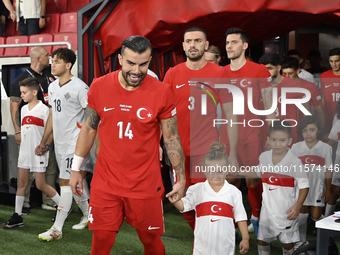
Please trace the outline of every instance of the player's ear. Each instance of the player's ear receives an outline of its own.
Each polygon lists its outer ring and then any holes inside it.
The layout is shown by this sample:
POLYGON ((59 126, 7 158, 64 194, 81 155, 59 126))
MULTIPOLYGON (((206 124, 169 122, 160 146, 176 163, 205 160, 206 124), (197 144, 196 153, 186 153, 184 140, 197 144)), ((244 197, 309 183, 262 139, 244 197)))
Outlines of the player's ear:
POLYGON ((118 59, 121 66, 122 66, 122 55, 120 54, 118 54, 118 59))
POLYGON ((209 47, 209 41, 206 41, 205 46, 205 50, 206 52, 209 47))
POLYGON ((293 138, 289 138, 288 141, 288 146, 290 146, 292 144, 293 138))

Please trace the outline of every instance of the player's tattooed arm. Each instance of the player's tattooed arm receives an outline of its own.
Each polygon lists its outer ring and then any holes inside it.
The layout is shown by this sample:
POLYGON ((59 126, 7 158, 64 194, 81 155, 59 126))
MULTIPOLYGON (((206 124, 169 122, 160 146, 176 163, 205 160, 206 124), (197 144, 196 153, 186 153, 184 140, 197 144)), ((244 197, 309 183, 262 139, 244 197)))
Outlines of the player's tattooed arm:
POLYGON ((20 97, 16 97, 12 96, 10 97, 11 107, 11 114, 14 127, 16 129, 15 123, 20 130, 21 125, 20 116, 20 106, 22 99, 20 97))
POLYGON ((160 120, 163 134, 164 144, 169 158, 173 167, 176 172, 177 176, 177 183, 173 186, 173 190, 167 194, 167 197, 171 197, 174 195, 178 194, 178 200, 182 197, 184 193, 185 183, 185 169, 184 154, 178 132, 177 125, 177 117, 175 116, 170 118, 160 120))
MULTIPOLYGON (((273 101, 272 99, 273 95, 273 89, 272 87, 269 87, 261 89, 261 95, 265 110, 267 110, 271 108, 273 101)), ((274 110, 274 112, 266 116, 266 119, 276 119, 275 112, 274 110)), ((268 121, 268 125, 272 122, 268 121)))
POLYGON ((93 109, 89 107, 86 107, 85 112, 85 121, 87 121, 89 126, 93 129, 97 130, 100 120, 100 118, 97 112, 93 109))

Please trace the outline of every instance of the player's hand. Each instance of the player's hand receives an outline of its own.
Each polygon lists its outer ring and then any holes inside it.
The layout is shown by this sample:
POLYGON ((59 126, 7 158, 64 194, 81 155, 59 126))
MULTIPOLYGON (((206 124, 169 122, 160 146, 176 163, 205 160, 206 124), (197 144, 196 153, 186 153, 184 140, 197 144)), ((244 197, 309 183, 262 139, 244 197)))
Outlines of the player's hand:
POLYGON ((243 239, 242 240, 239 245, 240 251, 238 251, 242 254, 244 254, 248 252, 249 248, 249 240, 243 239))
POLYGON ((175 193, 175 194, 169 197, 168 198, 171 203, 173 203, 179 200, 180 200, 178 193, 175 193))
POLYGON ((292 206, 286 213, 287 215, 288 213, 287 219, 290 220, 296 220, 298 218, 300 210, 300 207, 297 205, 292 206))
POLYGON ((176 200, 178 200, 184 196, 185 184, 185 180, 180 180, 182 181, 178 181, 173 187, 172 191, 167 194, 166 195, 167 198, 171 197, 177 193, 178 197, 178 199, 176 200))
POLYGON ((82 175, 80 171, 73 171, 72 169, 69 184, 71 188, 73 193, 78 196, 82 196, 83 192, 83 179, 82 175))
POLYGON ((236 172, 238 172, 240 168, 239 169, 239 165, 236 155, 230 153, 228 160, 232 170, 233 165, 236 169, 236 172))
POLYGON ((325 203, 329 202, 331 200, 332 196, 332 194, 331 189, 326 189, 323 193, 321 198, 324 199, 325 203))
POLYGON ((15 134, 15 143, 18 145, 22 144, 21 143, 21 133, 17 133, 19 134, 15 134))
POLYGON ((46 146, 41 144, 39 145, 35 148, 35 154, 39 156, 43 154, 43 151, 45 147, 46 146))

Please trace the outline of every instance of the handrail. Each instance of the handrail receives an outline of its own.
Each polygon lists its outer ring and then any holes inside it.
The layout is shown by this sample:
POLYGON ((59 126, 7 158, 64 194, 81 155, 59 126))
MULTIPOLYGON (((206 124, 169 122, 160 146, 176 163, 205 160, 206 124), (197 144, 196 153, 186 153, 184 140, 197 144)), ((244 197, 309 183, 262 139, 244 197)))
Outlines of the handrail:
POLYGON ((2 44, 1 43, 0 48, 9 48, 22 47, 26 47, 43 46, 50 46, 67 45, 67 46, 70 49, 72 49, 72 46, 70 42, 66 41, 62 41, 60 42, 51 42, 33 43, 27 43, 9 44, 2 44))

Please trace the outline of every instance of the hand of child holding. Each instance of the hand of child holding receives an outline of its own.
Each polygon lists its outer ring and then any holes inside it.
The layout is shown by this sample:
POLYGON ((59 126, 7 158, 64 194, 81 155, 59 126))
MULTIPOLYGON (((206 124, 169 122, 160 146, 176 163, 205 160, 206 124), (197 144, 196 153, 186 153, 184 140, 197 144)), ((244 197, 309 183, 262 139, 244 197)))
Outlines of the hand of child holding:
POLYGON ((179 194, 177 193, 173 194, 172 196, 168 197, 169 201, 172 203, 176 202, 179 198, 179 194))
POLYGON ((290 208, 286 213, 288 214, 287 219, 290 220, 296 220, 298 218, 300 210, 300 206, 297 204, 296 204, 290 208))
POLYGON ((249 248, 249 240, 245 239, 242 239, 242 240, 239 245, 240 251, 238 251, 242 254, 244 254, 248 252, 249 248))
POLYGON ((331 190, 332 189, 326 189, 323 193, 321 198, 324 199, 324 200, 326 204, 329 200, 330 201, 332 195, 331 190))

